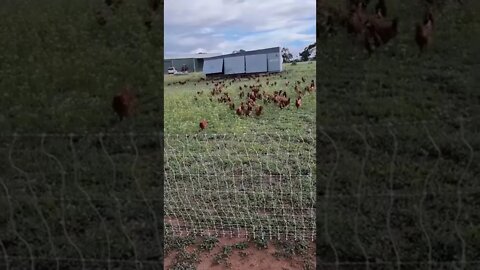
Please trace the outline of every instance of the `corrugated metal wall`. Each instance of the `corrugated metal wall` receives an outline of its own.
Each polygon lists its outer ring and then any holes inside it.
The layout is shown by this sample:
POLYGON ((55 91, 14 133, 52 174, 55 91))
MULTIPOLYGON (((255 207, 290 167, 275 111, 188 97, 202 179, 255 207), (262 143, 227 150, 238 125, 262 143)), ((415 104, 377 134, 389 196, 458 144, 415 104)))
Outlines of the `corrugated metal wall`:
POLYGON ((199 71, 203 70, 203 74, 215 74, 222 73, 226 75, 251 73, 268 72, 280 72, 283 70, 282 65, 283 62, 281 56, 279 47, 273 48, 247 52, 241 55, 224 55, 223 59, 216 57, 214 59, 204 58, 203 69, 199 67, 196 69, 199 71))
POLYGON ((203 73, 205 74, 209 74, 222 73, 223 71, 224 60, 223 58, 219 58, 217 59, 206 59, 204 60, 203 69, 203 73))
POLYGON ((243 56, 234 56, 230 57, 225 57, 224 60, 224 65, 225 67, 224 74, 240 74, 245 73, 245 57, 243 56))
POLYGON ((268 72, 281 72, 282 70, 282 59, 280 55, 280 53, 269 53, 268 56, 268 72))
POLYGON ((257 55, 247 55, 245 56, 246 68, 246 73, 266 72, 268 71, 268 67, 267 54, 259 54, 257 55))
POLYGON ((203 59, 195 59, 195 72, 201 72, 203 71, 203 67, 204 61, 203 59))

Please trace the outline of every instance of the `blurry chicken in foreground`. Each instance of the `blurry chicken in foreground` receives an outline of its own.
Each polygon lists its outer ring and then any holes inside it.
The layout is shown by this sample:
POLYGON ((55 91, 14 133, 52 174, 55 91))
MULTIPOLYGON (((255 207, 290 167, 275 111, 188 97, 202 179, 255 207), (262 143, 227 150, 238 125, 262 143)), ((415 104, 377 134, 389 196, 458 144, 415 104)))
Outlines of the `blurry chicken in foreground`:
POLYGON ((432 38, 433 26, 434 21, 432 13, 428 10, 426 13, 422 24, 417 24, 416 26, 415 37, 415 41, 419 49, 420 53, 423 53, 424 49, 429 46, 432 42, 432 38))
POLYGON ((207 129, 208 124, 207 120, 203 119, 204 120, 200 121, 199 125, 200 129, 200 131, 205 129, 206 127, 207 129))
POLYGON ((132 116, 133 113, 136 106, 137 101, 137 97, 133 94, 131 89, 130 86, 127 86, 123 88, 121 92, 113 97, 112 106, 115 112, 119 117, 120 121, 122 121, 124 117, 125 118, 132 116))

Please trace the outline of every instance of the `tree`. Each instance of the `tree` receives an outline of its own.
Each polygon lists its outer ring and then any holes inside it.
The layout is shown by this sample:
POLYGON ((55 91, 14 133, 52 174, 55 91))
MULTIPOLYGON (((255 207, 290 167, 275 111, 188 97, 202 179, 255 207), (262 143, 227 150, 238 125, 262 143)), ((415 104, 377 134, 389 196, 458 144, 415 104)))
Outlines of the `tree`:
POLYGON ((309 58, 311 53, 307 50, 302 51, 304 52, 299 53, 299 54, 301 61, 308 61, 309 58))
POLYGON ((316 43, 313 43, 305 48, 299 55, 301 59, 301 61, 308 61, 310 56, 312 53, 312 51, 316 49, 316 43))
POLYGON ((293 56, 290 52, 288 48, 282 48, 281 50, 283 61, 283 62, 287 63, 290 62, 293 57, 293 56))

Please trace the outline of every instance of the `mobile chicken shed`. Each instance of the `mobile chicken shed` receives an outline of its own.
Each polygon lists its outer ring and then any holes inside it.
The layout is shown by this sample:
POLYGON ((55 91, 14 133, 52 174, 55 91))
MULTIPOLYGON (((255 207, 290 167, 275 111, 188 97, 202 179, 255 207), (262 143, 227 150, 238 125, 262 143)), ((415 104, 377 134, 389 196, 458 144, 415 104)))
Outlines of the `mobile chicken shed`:
POLYGON ((213 75, 238 75, 275 72, 282 72, 282 66, 283 62, 281 54, 281 47, 274 47, 259 50, 245 51, 213 57, 205 59, 204 64, 203 73, 208 76, 213 75))

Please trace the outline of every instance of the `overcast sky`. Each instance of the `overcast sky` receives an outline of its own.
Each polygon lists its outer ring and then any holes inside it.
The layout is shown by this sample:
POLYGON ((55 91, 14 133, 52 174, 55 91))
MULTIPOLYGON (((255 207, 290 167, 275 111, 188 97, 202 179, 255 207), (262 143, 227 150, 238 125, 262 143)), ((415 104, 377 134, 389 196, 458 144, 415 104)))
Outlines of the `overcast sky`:
POLYGON ((289 48, 295 58, 307 46, 315 42, 315 30, 316 0, 265 0, 261 1, 249 0, 202 0, 198 1, 186 0, 168 0, 164 2, 165 48, 165 56, 202 52, 211 53, 230 53, 238 49, 251 50, 278 46, 289 48))

